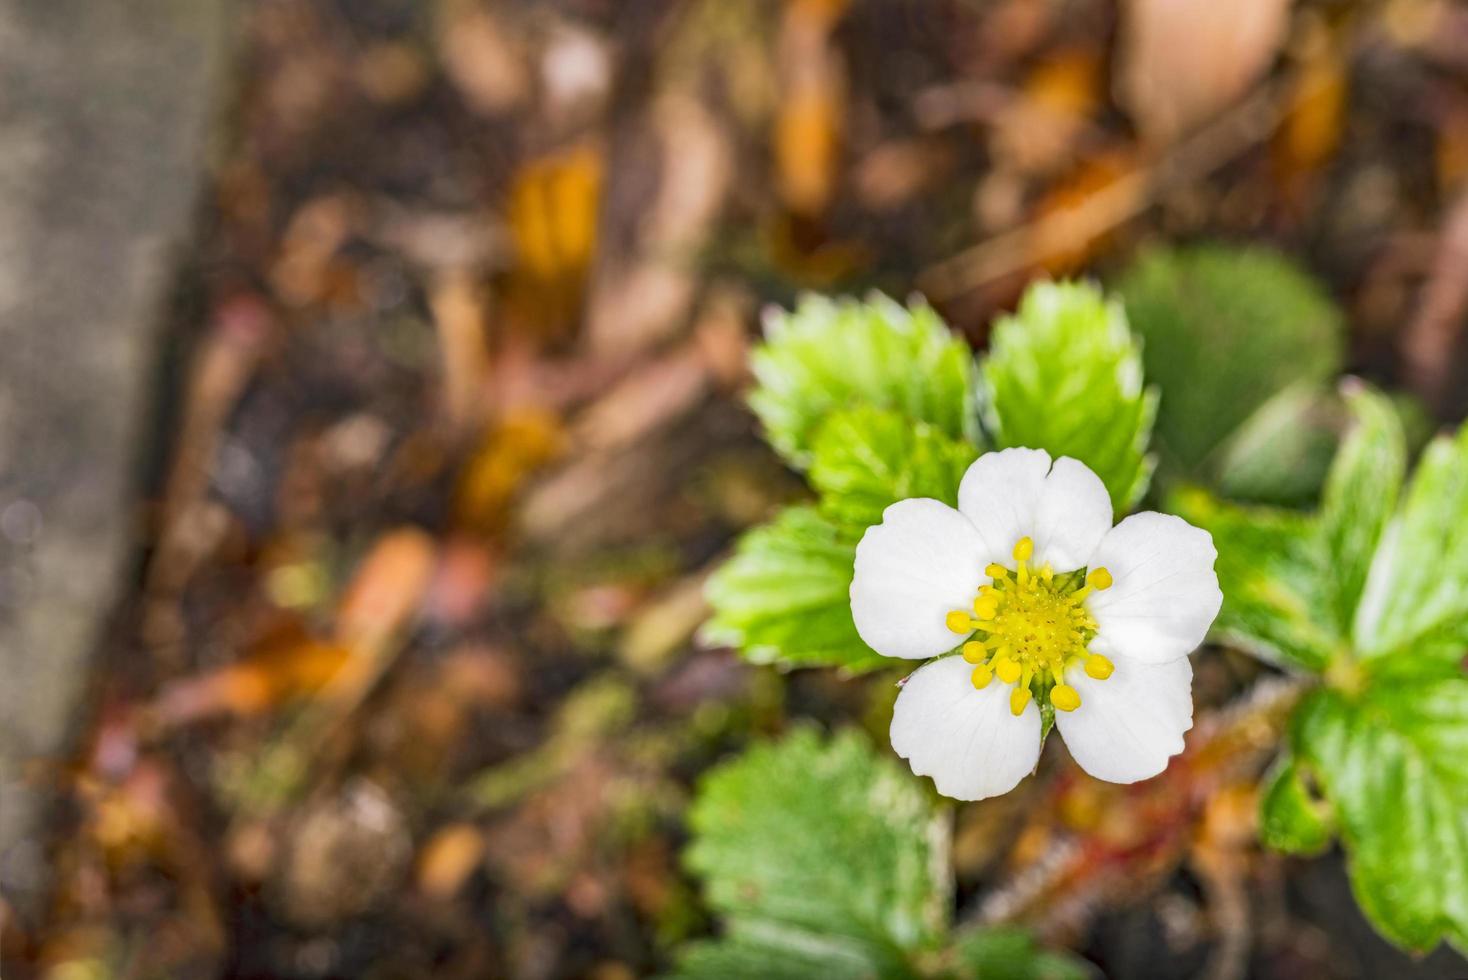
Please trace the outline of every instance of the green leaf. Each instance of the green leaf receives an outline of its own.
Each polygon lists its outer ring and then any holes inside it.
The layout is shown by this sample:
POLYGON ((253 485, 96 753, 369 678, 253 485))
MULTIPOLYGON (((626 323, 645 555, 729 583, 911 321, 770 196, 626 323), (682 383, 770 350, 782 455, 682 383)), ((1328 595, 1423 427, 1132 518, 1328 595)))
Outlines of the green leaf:
POLYGON ((809 980, 814 977, 836 980, 870 980, 875 977, 898 979, 915 976, 903 958, 888 950, 874 949, 869 945, 766 922, 737 924, 724 938, 689 944, 678 958, 677 969, 670 976, 679 980, 733 980, 737 978, 759 978, 763 980, 809 980))
POLYGON ((911 422, 924 422, 957 441, 977 437, 975 369, 971 350, 963 340, 951 333, 932 309, 920 302, 906 308, 875 292, 864 302, 804 296, 793 312, 775 311, 765 318, 766 340, 751 353, 751 365, 757 384, 749 400, 773 447, 798 469, 809 465, 816 431, 832 412, 862 405, 892 409, 911 422))
POLYGON ((888 663, 864 644, 857 633, 850 611, 849 587, 854 573, 855 548, 862 530, 843 527, 808 505, 789 508, 772 523, 744 533, 732 558, 711 577, 705 591, 714 613, 701 634, 705 642, 738 648, 751 662, 803 666, 838 666, 854 672, 870 670, 888 663))
POLYGON ((1286 754, 1278 762, 1266 780, 1266 787, 1260 799, 1260 835, 1263 842, 1274 849, 1293 854, 1318 854, 1329 844, 1334 834, 1334 819, 1330 807, 1312 793, 1296 760, 1286 754))
POLYGON ((1015 316, 1001 319, 994 327, 990 354, 983 366, 986 420, 998 449, 1020 446, 1044 449, 1054 457, 1071 456, 1087 464, 1105 482, 1117 511, 1126 511, 1145 491, 1151 463, 1145 454, 1156 408, 1156 394, 1143 389, 1140 354, 1120 303, 1107 301, 1097 286, 1081 283, 1038 283, 1027 291, 1015 316))
POLYGON ((1343 423, 1343 410, 1338 397, 1312 382, 1300 382, 1278 393, 1258 408, 1219 449, 1213 479, 1218 492, 1227 499, 1280 506, 1304 507, 1313 505, 1319 498, 1337 448, 1343 423))
POLYGON ((1354 622, 1354 643, 1364 659, 1414 652, 1416 656, 1460 656, 1468 640, 1468 428, 1465 424, 1454 437, 1440 436, 1428 445, 1413 477, 1400 515, 1384 536, 1354 622))
POLYGON ((1352 623, 1380 538, 1395 509, 1406 465, 1405 439, 1397 412, 1388 398, 1355 382, 1342 389, 1354 422, 1334 459, 1327 479, 1317 524, 1331 573, 1325 577, 1331 614, 1340 636, 1350 636, 1352 623))
POLYGON ((1454 667, 1436 677, 1400 682, 1377 680, 1354 699, 1328 688, 1312 694, 1297 712, 1291 736, 1295 755, 1313 767, 1338 818, 1349 857, 1350 876, 1359 904, 1383 935, 1406 948, 1427 951, 1443 937, 1468 950, 1468 680, 1454 667))
POLYGON ((1173 493, 1167 509, 1211 533, 1219 556, 1215 564, 1224 601, 1210 634, 1217 640, 1278 665, 1290 665, 1314 672, 1323 671, 1343 643, 1330 625, 1319 620, 1325 593, 1322 550, 1312 519, 1295 512, 1227 504, 1199 489, 1173 493))
POLYGON ((1265 249, 1206 246, 1146 252, 1124 273, 1117 285, 1133 327, 1142 340, 1147 378, 1161 389, 1162 398, 1157 427, 1158 447, 1168 468, 1201 479, 1213 452, 1273 395, 1298 382, 1321 384, 1339 373, 1342 355, 1342 317, 1332 301, 1312 279, 1283 256, 1265 249))
POLYGON ((964 934, 954 946, 959 968, 954 975, 958 977, 971 977, 975 980, 1085 980, 1099 974, 1093 967, 1072 955, 1047 950, 1037 945, 1029 934, 1022 930, 1010 928, 994 928, 964 934))
POLYGON ((1176 495, 1177 511, 1214 534, 1224 606, 1214 630, 1225 640, 1324 673, 1325 684, 1298 708, 1291 730, 1291 755, 1275 774, 1262 801, 1263 837, 1273 845, 1297 851, 1322 847, 1334 819, 1346 847, 1355 895, 1369 918, 1386 937, 1409 949, 1426 950, 1443 938, 1468 947, 1468 681, 1461 664, 1468 642, 1468 427, 1429 444, 1400 507, 1396 506, 1405 452, 1399 415, 1385 398, 1357 388, 1346 393, 1354 424, 1332 466, 1321 511, 1311 516, 1223 505, 1200 492, 1176 495), (1325 804, 1312 798, 1305 776, 1318 782, 1325 804))
POLYGON ((948 825, 918 782, 901 766, 875 754, 863 736, 851 731, 827 740, 809 730, 800 730, 780 742, 760 745, 706 776, 688 818, 694 841, 685 853, 686 866, 703 878, 709 907, 728 918, 732 935, 780 927, 807 938, 805 949, 817 944, 840 949, 845 956, 864 956, 871 965, 870 976, 896 976, 904 953, 934 948, 946 936, 952 892, 948 866, 948 825))
POLYGON ((864 528, 881 522, 884 509, 895 501, 913 497, 933 497, 955 507, 959 482, 979 451, 970 443, 956 440, 924 422, 913 423, 896 412, 864 407, 837 413, 822 426, 814 442, 814 457, 808 474, 811 482, 821 495, 821 511, 849 527, 864 528))

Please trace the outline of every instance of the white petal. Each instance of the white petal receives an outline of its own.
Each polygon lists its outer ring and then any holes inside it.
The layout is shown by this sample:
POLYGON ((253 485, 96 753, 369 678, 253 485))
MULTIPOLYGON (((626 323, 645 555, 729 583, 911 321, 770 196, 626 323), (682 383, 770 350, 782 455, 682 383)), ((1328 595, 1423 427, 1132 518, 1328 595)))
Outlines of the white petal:
POLYGON ((860 637, 875 651, 889 657, 925 659, 954 648, 962 638, 948 629, 945 622, 948 611, 970 608, 980 585, 988 581, 982 571, 987 562, 979 534, 961 513, 935 499, 915 498, 897 502, 885 510, 882 523, 868 529, 857 547, 850 596, 853 619, 860 637))
POLYGON ((994 551, 994 558, 1009 565, 1011 551, 1020 538, 1033 534, 1036 505, 1051 465, 1050 455, 1043 450, 1012 448, 982 455, 970 465, 961 481, 958 496, 958 508, 975 526, 984 540, 994 551))
POLYGON ((1085 566, 1112 526, 1113 514, 1110 496, 1100 478, 1084 464, 1070 457, 1060 457, 1055 462, 1047 478, 1036 508, 1033 536, 1037 563, 1049 561, 1057 571, 1068 571, 1085 566))
POLYGON ((1056 711, 1056 724, 1074 760, 1086 771, 1097 778, 1118 783, 1130 783, 1155 776, 1166 768, 1169 759, 1184 749, 1183 734, 1192 727, 1191 665, 1186 657, 1159 664, 1150 664, 1115 655, 1113 675, 1103 681, 1092 679, 1079 664, 1067 669, 1065 679, 1080 695, 1081 705, 1072 712, 1056 711))
POLYGON ((1098 632, 1090 648, 1111 657, 1124 656, 1153 664, 1185 656, 1201 643, 1221 606, 1222 596, 1213 566, 1217 555, 1210 534, 1172 515, 1146 512, 1129 516, 1108 533, 1090 559, 1091 568, 1105 567, 1113 577, 1111 588, 1090 594, 1086 604, 1098 624, 1098 632))
POLYGON ((1012 688, 994 679, 983 691, 971 686, 972 665, 955 655, 924 666, 909 677, 896 700, 890 734, 895 752, 908 760, 915 774, 932 776, 940 794, 962 800, 978 800, 1006 793, 1035 768, 1040 752, 1040 713, 1032 699, 1020 716, 1013 716, 1009 702, 1012 688))
POLYGON ((973 522, 999 562, 1010 566, 1013 546, 1023 537, 1030 536, 1035 543, 1034 564, 1050 562, 1056 571, 1069 571, 1083 566, 1111 526, 1112 514, 1110 499, 1100 479, 1080 462, 1065 456, 1054 462, 1044 450, 1013 448, 980 456, 967 470, 959 488, 959 509, 973 522))

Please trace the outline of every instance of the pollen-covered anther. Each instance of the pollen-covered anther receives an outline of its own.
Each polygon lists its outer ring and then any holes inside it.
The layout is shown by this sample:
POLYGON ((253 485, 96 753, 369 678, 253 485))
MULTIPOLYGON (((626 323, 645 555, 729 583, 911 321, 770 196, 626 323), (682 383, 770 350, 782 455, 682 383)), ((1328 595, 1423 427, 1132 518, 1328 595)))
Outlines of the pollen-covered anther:
POLYGON ((1104 680, 1110 677, 1114 670, 1114 665, 1109 659, 1100 654, 1092 653, 1087 657, 1084 668, 1087 675, 1098 680, 1104 680))
POLYGON ((1020 679, 1022 669, 1016 661, 1004 656, 997 656, 991 664, 995 672, 1004 683, 1013 684, 1020 679))
POLYGON ((973 605, 974 612, 978 619, 982 621, 992 620, 998 612, 1000 605, 1000 598, 994 593, 980 595, 975 601, 973 605))
POLYGON ((971 675, 971 681, 974 687, 981 690, 988 686, 993 678, 993 673, 989 667, 984 664, 980 664, 974 670, 971 675))
POLYGON ((961 610, 953 610, 948 613, 945 621, 948 629, 955 633, 963 635, 969 634, 976 628, 976 624, 968 612, 961 610))
POLYGON ((1056 709, 1069 712, 1074 710, 1080 706, 1081 700, 1079 693, 1072 687, 1066 684, 1057 684, 1050 691, 1050 702, 1056 709))
POLYGON ((1018 686, 1011 692, 1010 699, 1010 708, 1013 715, 1018 716, 1023 713, 1030 699, 1031 695, 1030 689, 1026 686, 1018 686))

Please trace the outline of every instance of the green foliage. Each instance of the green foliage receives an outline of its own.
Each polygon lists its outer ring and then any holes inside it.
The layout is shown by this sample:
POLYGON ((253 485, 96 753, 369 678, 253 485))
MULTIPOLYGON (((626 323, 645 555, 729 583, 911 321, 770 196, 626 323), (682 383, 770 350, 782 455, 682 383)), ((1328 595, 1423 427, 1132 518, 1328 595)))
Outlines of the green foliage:
POLYGON ((678 959, 676 975, 689 980, 736 977, 922 978, 927 977, 1068 978, 1085 976, 1068 958, 1041 950, 1020 932, 966 934, 950 946, 951 883, 948 816, 905 768, 873 751, 865 737, 853 730, 827 739, 810 730, 799 730, 779 742, 758 745, 705 776, 689 815, 692 840, 684 861, 703 881, 708 904, 723 920, 722 938, 691 944, 678 959))
POLYGON ((1215 565, 1224 602, 1211 632, 1215 639, 1275 664, 1321 672, 1340 641, 1332 628, 1316 620, 1326 590, 1322 578, 1323 556, 1312 520, 1295 512, 1262 508, 1245 508, 1220 501, 1205 492, 1195 490, 1173 494, 1169 509, 1212 534, 1218 555, 1215 565))
POLYGON ((894 762, 877 757, 860 734, 849 732, 827 741, 812 730, 801 730, 780 743, 757 746, 736 762, 716 770, 707 779, 689 818, 696 839, 685 856, 689 867, 704 878, 710 906, 732 919, 763 919, 907 950, 933 946, 947 928, 949 889, 946 877, 947 829, 919 784, 894 762))
POLYGON ((789 507, 774 523, 745 532, 733 557, 712 576, 705 591, 714 613, 703 629, 704 641, 739 648, 750 661, 798 666, 839 666, 855 672, 873 669, 887 663, 861 641, 851 616, 849 600, 856 546, 863 529, 842 526, 810 506, 789 507))
POLYGON ((1334 809, 1349 855, 1352 886, 1362 908, 1385 937, 1409 949, 1428 950, 1444 937, 1468 950, 1468 679, 1453 667, 1435 678, 1379 679, 1354 696, 1328 688, 1315 692, 1298 711, 1291 740, 1295 753, 1313 766, 1334 809))
POLYGON ((1219 448, 1216 463, 1209 467, 1215 488, 1225 497, 1233 500, 1304 508, 1318 500, 1346 421, 1341 400, 1312 382, 1302 382, 1285 389, 1261 405, 1219 448))
POLYGON ((1430 442, 1420 461, 1395 528, 1390 531, 1375 562, 1368 591, 1354 625, 1355 644, 1363 657, 1425 656, 1455 658, 1468 643, 1468 426, 1463 426, 1455 437, 1441 436, 1430 442))
POLYGON ((1102 478, 1118 511, 1128 510, 1145 491, 1151 467, 1146 451, 1156 408, 1156 394, 1143 389, 1141 356, 1120 303, 1108 302, 1098 287, 1081 283, 1040 283, 1028 289, 1015 316, 1001 319, 993 329, 990 354, 983 367, 985 418, 998 448, 1021 446, 1046 449, 1053 456, 1071 456, 1085 463, 1102 478))
POLYGON ((1283 852, 1298 854, 1315 854, 1321 852, 1330 842, 1334 834, 1333 816, 1328 805, 1312 793, 1296 760, 1286 754, 1278 762, 1266 781, 1266 786, 1260 801, 1260 837, 1267 845, 1283 852))
POLYGON ((762 922, 734 925, 723 938, 690 944, 679 957, 675 976, 681 980, 733 980, 737 978, 759 978, 763 980, 810 980, 818 977, 833 980, 871 980, 876 977, 902 979, 916 977, 900 956, 896 957, 889 951, 875 950, 839 937, 814 935, 802 929, 793 929, 762 922))
POLYGON ((1010 928, 996 928, 968 933, 956 942, 955 951, 959 966, 958 977, 973 977, 977 980, 1084 980, 1095 975, 1095 971, 1074 957, 1048 951, 1036 945, 1032 937, 1024 931, 1010 928))
POLYGON ((1385 397, 1356 386, 1345 393, 1354 423, 1331 468, 1321 508, 1311 517, 1223 505, 1198 492, 1177 497, 1181 513, 1214 533, 1225 600, 1217 627, 1221 638, 1323 675, 1325 683, 1298 710, 1290 735, 1290 752, 1263 798, 1261 815, 1266 841, 1291 850, 1318 849, 1336 825, 1349 854, 1352 883, 1361 906, 1385 936, 1410 949, 1427 949, 1443 938, 1468 944, 1468 681, 1460 662, 1468 640, 1468 427, 1430 443, 1405 493, 1399 494, 1406 450, 1398 415, 1385 397), (1307 772, 1318 782, 1323 799, 1315 801, 1302 779, 1307 772))
POLYGON ((1285 257, 1265 249, 1208 245, 1174 250, 1160 249, 1145 253, 1130 266, 1117 284, 1131 322, 1142 341, 1147 378, 1161 389, 1162 401, 1157 426, 1158 450, 1168 468, 1196 480, 1206 478, 1210 457, 1250 416, 1276 394, 1293 385, 1319 386, 1339 372, 1342 358, 1342 318, 1332 302, 1314 281, 1285 257))
MULTIPOLYGON (((707 592, 714 613, 703 635, 708 641, 736 646, 752 661, 790 666, 837 666, 859 672, 879 666, 883 660, 862 644, 850 619, 849 594, 855 545, 891 503, 924 495, 953 505, 964 470, 978 456, 975 365, 968 347, 924 304, 905 308, 878 294, 864 303, 805 297, 794 312, 769 316, 766 341, 750 356, 758 385, 749 399, 771 442, 793 465, 806 470, 819 502, 794 509, 769 526, 745 534, 730 561, 712 577, 707 592)), ((1140 357, 1121 310, 1091 285, 1045 283, 1028 291, 1017 316, 998 323, 984 374, 987 418, 1002 446, 1027 445, 1080 459, 1098 472, 1122 511, 1144 491, 1151 464, 1144 455, 1156 399, 1142 388, 1140 357)))
POLYGON ((802 298, 794 312, 774 311, 766 319, 766 340, 751 353, 751 366, 758 385, 748 399, 772 446, 799 469, 810 465, 816 432, 830 413, 858 405, 892 409, 911 422, 922 422, 958 441, 976 438, 975 370, 971 351, 961 338, 954 336, 931 308, 920 302, 906 308, 878 293, 864 301, 835 301, 811 294, 802 298))
POLYGON ((714 613, 702 634, 707 641, 738 647, 750 661, 794 666, 835 666, 859 673, 886 663, 860 640, 850 615, 849 596, 856 543, 890 503, 912 496, 931 496, 953 504, 964 469, 977 456, 973 361, 967 345, 950 333, 931 309, 920 304, 906 309, 878 295, 864 303, 805 297, 795 312, 770 317, 767 342, 751 355, 758 385, 750 400, 772 444, 797 466, 808 467, 811 483, 821 496, 818 507, 792 507, 771 524, 745 533, 731 559, 711 578, 706 592, 714 613))
POLYGON ((808 474, 813 487, 821 494, 822 510, 843 525, 862 529, 880 522, 886 506, 909 497, 930 497, 956 506, 957 489, 965 471, 979 453, 971 443, 957 441, 926 423, 914 423, 895 412, 865 407, 835 414, 821 428, 814 442, 814 457, 808 474))
POLYGON ((695 839, 684 856, 690 869, 704 878, 708 904, 732 923, 770 923, 813 937, 813 943, 867 956, 874 974, 893 975, 890 964, 903 961, 903 953, 936 946, 947 930, 951 887, 948 875, 948 829, 918 782, 891 760, 876 757, 862 736, 850 732, 828 741, 805 729, 776 744, 761 745, 707 776, 688 819, 695 839))
POLYGON ((1353 383, 1345 390, 1346 401, 1356 422, 1339 448, 1327 478, 1318 518, 1324 553, 1333 571, 1325 580, 1338 634, 1348 635, 1380 538, 1393 512, 1405 470, 1405 436, 1393 405, 1384 397, 1353 383))
POLYGON ((1175 513, 1212 532, 1219 555, 1216 565, 1225 599, 1214 629, 1215 637, 1270 661, 1321 672, 1345 651, 1362 646, 1354 630, 1369 571, 1392 559, 1383 539, 1393 514, 1405 464, 1404 435, 1389 399, 1358 384, 1351 384, 1344 395, 1354 422, 1331 466, 1321 506, 1313 516, 1270 508, 1229 505, 1197 490, 1179 492, 1170 499, 1175 513))

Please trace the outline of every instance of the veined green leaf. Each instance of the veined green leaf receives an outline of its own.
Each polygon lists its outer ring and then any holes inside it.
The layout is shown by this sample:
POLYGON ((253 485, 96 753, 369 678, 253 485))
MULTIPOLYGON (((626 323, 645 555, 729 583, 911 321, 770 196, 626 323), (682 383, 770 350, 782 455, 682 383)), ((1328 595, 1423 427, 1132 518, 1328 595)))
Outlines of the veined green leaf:
POLYGON ((741 977, 763 980, 810 980, 817 977, 833 980, 903 980, 917 976, 903 958, 893 950, 839 936, 835 937, 769 922, 736 922, 723 938, 689 944, 678 958, 677 967, 668 980, 734 980, 741 977))
POLYGON ((946 327, 933 309, 919 302, 906 308, 878 293, 861 302, 805 295, 793 311, 774 311, 765 318, 766 340, 752 352, 750 360, 757 384, 749 400, 773 447, 799 469, 810 464, 815 433, 830 413, 860 405, 892 409, 911 422, 922 422, 957 440, 972 440, 977 434, 975 367, 970 347, 946 327))
POLYGON ((1054 457, 1070 456, 1087 464, 1105 483, 1118 513, 1127 510, 1144 493, 1152 466, 1146 452, 1156 408, 1155 393, 1144 389, 1140 353, 1120 303, 1107 301, 1097 286, 1080 283, 1040 283, 1028 289, 1015 316, 1002 319, 994 326, 990 354, 983 366, 985 416, 998 449, 1020 446, 1044 449, 1054 457))
POLYGON ((1168 509, 1211 533, 1219 555, 1215 565, 1224 601, 1211 633, 1218 640, 1278 665, 1299 667, 1314 672, 1322 671, 1343 642, 1328 621, 1322 623, 1320 612, 1326 593, 1322 574, 1323 558, 1319 537, 1309 517, 1292 511, 1230 505, 1196 489, 1173 494, 1168 509))
POLYGON ((874 976, 891 976, 903 953, 933 948, 945 939, 950 913, 947 824, 916 780, 889 758, 878 757, 861 734, 849 731, 828 740, 809 730, 800 730, 778 743, 761 745, 707 775, 688 817, 694 840, 684 855, 688 867, 703 878, 709 906, 729 919, 734 930, 785 928, 851 955, 868 957, 874 976))
POLYGON ((1365 582, 1384 530, 1394 512, 1405 469, 1405 439, 1397 412, 1386 396, 1359 384, 1350 384, 1343 391, 1353 422, 1335 457, 1328 476, 1317 521, 1330 574, 1323 576, 1336 629, 1341 636, 1349 636, 1365 582))
POLYGON ((979 455, 972 443, 956 440, 926 423, 909 421, 896 412, 864 407, 834 414, 821 428, 814 442, 814 457, 809 472, 810 481, 821 495, 821 511, 851 528, 864 528, 881 522, 883 509, 899 500, 915 497, 930 497, 955 506, 958 486, 967 467, 979 455))
POLYGON ((842 526, 809 505, 788 508, 773 523, 744 533, 731 559, 712 576, 705 591, 714 613, 701 634, 706 642, 737 647, 749 661, 794 666, 835 666, 859 673, 889 663, 865 645, 857 634, 850 610, 849 590, 854 572, 855 547, 863 531, 842 526))
POLYGON ((1066 953, 1051 951, 1039 946, 1027 932, 1012 928, 994 928, 967 933, 957 940, 955 947, 959 968, 952 973, 955 978, 972 978, 976 980, 1085 980, 1099 975, 1098 971, 1084 961, 1066 953))
POLYGON ((1468 949, 1468 678, 1453 667, 1434 679, 1417 678, 1409 682, 1377 681, 1354 697, 1329 689, 1317 691, 1300 707, 1291 733, 1294 753, 1313 767, 1336 813, 1347 848, 1352 885, 1362 908, 1384 936, 1409 949, 1428 950, 1443 938, 1468 949))
POLYGON ((1468 428, 1465 424, 1455 436, 1439 436, 1428 445, 1411 482, 1402 510, 1379 546, 1354 623, 1354 642, 1362 657, 1373 658, 1413 651, 1452 655, 1455 644, 1468 643, 1468 428))

